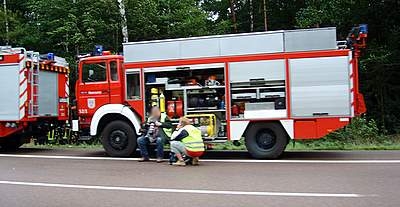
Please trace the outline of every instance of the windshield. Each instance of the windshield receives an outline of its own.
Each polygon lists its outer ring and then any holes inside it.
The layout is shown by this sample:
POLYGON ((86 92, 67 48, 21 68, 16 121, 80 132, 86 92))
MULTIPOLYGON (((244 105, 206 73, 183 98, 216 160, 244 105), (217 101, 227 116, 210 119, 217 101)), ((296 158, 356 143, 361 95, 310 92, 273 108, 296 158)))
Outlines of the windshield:
POLYGON ((106 64, 103 62, 99 62, 101 63, 84 63, 82 67, 82 81, 85 82, 97 82, 106 81, 106 64))

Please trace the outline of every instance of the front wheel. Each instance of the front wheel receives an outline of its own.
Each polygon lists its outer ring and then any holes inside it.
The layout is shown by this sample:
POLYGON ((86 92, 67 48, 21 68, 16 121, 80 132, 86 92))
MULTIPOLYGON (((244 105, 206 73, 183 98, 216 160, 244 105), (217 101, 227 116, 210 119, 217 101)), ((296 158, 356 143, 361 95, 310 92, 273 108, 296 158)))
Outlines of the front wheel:
POLYGON ((288 138, 286 133, 282 127, 282 126, 276 123, 257 123, 250 126, 245 136, 245 141, 246 147, 249 152, 254 158, 261 159, 273 159, 278 158, 282 154, 285 149, 288 142, 288 138))
POLYGON ((136 140, 137 140, 135 132, 133 128, 126 122, 117 120, 118 121, 113 121, 107 125, 104 129, 101 134, 101 141, 104 148, 107 154, 114 157, 127 157, 133 154, 136 149, 136 140))

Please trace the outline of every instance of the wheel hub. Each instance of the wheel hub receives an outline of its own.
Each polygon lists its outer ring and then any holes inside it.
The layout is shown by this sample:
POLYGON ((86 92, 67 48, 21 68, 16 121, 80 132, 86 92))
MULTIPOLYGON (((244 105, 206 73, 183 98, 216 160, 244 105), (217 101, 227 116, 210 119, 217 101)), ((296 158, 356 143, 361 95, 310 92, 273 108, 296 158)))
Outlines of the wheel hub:
POLYGON ((258 132, 256 136, 256 140, 257 144, 258 147, 264 150, 268 150, 272 148, 273 148, 276 143, 276 136, 272 131, 268 130, 263 130, 259 132, 258 132))
POLYGON ((109 142, 110 140, 110 145, 115 149, 120 150, 126 148, 128 144, 128 138, 127 134, 123 131, 119 130, 114 130, 110 135, 109 142))

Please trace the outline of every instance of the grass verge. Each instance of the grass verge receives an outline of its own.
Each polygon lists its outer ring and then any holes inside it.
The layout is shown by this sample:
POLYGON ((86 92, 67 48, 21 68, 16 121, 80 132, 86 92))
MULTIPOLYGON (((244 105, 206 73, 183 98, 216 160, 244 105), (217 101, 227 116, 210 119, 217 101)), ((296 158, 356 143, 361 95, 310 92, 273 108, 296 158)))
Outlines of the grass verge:
POLYGON ((32 143, 27 143, 22 146, 22 148, 28 148, 47 149, 90 149, 97 150, 103 149, 103 146, 100 144, 74 144, 70 145, 64 144, 66 145, 56 144, 52 144, 36 145, 32 143))

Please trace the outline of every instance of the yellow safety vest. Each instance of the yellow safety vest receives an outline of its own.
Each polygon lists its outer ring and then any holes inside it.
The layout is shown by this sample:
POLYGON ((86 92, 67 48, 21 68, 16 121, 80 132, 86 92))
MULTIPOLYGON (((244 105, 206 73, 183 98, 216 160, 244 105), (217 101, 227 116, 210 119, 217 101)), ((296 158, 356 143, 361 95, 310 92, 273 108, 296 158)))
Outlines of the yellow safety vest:
POLYGON ((188 132, 188 136, 183 139, 182 140, 185 146, 188 151, 197 152, 201 152, 205 150, 205 145, 204 145, 200 130, 192 125, 186 125, 186 126, 182 128, 184 129, 188 132))
MULTIPOLYGON (((168 138, 170 138, 172 134, 172 128, 162 128, 162 129, 164 132, 167 137, 168 135, 168 138)), ((168 116, 164 113, 161 113, 160 122, 165 122, 165 121, 167 117, 168 116)), ((149 117, 148 120, 149 123, 151 121, 151 117, 149 117)))

